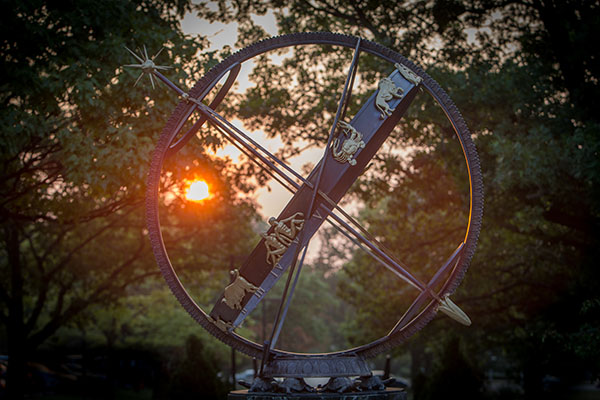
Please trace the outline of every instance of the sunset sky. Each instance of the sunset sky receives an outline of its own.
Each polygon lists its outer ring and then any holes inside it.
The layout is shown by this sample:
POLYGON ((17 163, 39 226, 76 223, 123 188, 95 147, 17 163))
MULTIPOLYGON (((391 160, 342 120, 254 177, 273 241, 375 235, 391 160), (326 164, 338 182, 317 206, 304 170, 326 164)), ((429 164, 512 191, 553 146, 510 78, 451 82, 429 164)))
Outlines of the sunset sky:
MULTIPOLYGON (((219 50, 228 45, 234 49, 237 35, 237 23, 226 24, 220 23, 210 23, 189 13, 182 21, 182 28, 185 33, 194 35, 198 34, 209 37, 211 45, 207 51, 219 50)), ((287 202, 291 199, 291 194, 278 184, 272 180, 269 185, 271 192, 266 188, 261 188, 258 192, 258 201, 262 208, 261 213, 267 218, 271 216, 277 216, 287 202)), ((302 166, 308 162, 315 162, 321 158, 323 149, 309 149, 300 156, 291 160, 291 165, 296 171, 300 171, 302 166)), ((254 20, 271 35, 277 35, 277 29, 272 11, 263 16, 254 16, 254 20)), ((272 153, 281 145, 280 139, 267 139, 262 131, 253 131, 254 138, 272 153)), ((237 80, 238 86, 236 90, 242 92, 251 85, 247 78, 251 68, 251 63, 246 63, 242 68, 237 80)), ((229 145, 215 153, 220 157, 229 156, 235 161, 240 153, 233 145, 229 145)), ((247 131, 239 120, 234 120, 233 123, 238 127, 247 131)))

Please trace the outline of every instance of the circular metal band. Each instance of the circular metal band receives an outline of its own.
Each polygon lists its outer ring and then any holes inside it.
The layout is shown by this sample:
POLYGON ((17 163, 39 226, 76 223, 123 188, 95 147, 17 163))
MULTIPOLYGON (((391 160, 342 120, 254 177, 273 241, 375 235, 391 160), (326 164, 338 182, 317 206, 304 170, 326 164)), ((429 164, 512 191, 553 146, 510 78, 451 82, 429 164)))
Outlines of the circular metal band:
MULTIPOLYGON (((165 126, 153 154, 147 182, 146 201, 146 214, 151 244, 160 269, 170 289, 181 304, 198 323, 213 335, 225 343, 250 356, 260 358, 263 353, 263 346, 253 342, 233 332, 225 333, 219 329, 209 320, 207 315, 194 301, 182 284, 172 266, 163 242, 158 211, 159 200, 158 191, 162 168, 165 158, 181 147, 192 135, 188 134, 173 143, 181 128, 192 113, 191 105, 183 99, 178 105, 165 126)), ((470 194, 470 208, 469 221, 466 231, 462 256, 441 289, 440 294, 451 294, 460 283, 474 253, 481 226, 483 210, 483 185, 479 159, 468 129, 462 116, 450 98, 434 80, 419 67, 392 50, 373 42, 361 40, 360 51, 369 53, 393 64, 398 63, 407 67, 422 78, 422 87, 431 94, 443 110, 453 127, 462 147, 469 176, 470 194)), ((202 99, 224 74, 245 61, 266 52, 286 47, 311 44, 334 45, 355 48, 357 37, 326 32, 313 32, 284 35, 260 41, 235 53, 213 68, 190 90, 189 96, 202 99)), ((355 348, 326 354, 330 357, 335 357, 353 354, 363 357, 371 357, 397 346, 426 325, 435 315, 438 306, 432 300, 417 316, 402 329, 390 335, 355 348)), ((323 358, 324 354, 298 354, 275 349, 270 353, 277 357, 286 356, 323 358)), ((216 97, 218 105, 233 82, 230 82, 216 97)))

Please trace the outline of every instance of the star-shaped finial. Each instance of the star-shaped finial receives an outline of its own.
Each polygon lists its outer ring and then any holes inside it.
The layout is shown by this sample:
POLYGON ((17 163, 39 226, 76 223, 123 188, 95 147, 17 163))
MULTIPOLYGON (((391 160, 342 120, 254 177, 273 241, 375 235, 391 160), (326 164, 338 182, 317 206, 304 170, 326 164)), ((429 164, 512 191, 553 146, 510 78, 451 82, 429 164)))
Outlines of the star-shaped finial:
POLYGON ((161 53, 164 47, 156 53, 153 57, 149 58, 146 47, 144 44, 143 49, 143 55, 140 50, 140 55, 136 54, 135 52, 124 46, 141 64, 133 64, 125 65, 125 67, 130 67, 141 68, 142 72, 133 85, 136 86, 144 74, 148 74, 153 88, 155 88, 154 80, 152 74, 156 70, 166 70, 172 68, 168 66, 162 66, 154 64, 154 59, 161 53))

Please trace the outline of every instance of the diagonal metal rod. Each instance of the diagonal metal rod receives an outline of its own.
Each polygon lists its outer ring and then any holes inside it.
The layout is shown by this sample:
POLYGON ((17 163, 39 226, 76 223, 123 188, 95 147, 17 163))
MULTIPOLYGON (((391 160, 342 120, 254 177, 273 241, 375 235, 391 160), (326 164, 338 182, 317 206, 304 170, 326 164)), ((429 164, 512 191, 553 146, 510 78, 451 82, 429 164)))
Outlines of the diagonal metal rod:
MULTIPOLYGON (((278 158, 273 155, 250 137, 233 125, 214 110, 200 102, 192 98, 188 97, 186 93, 155 69, 152 73, 160 80, 179 95, 186 97, 196 105, 197 109, 210 118, 215 125, 221 128, 223 132, 228 132, 235 139, 250 150, 254 155, 258 157, 297 189, 299 188, 298 184, 291 179, 273 164, 254 149, 241 140, 230 130, 234 131, 247 140, 281 166, 309 187, 314 188, 317 193, 335 209, 339 211, 361 231, 370 241, 359 235, 335 214, 331 214, 335 219, 345 227, 348 227, 353 234, 372 249, 376 249, 376 253, 381 253, 385 254, 389 260, 391 254, 392 264, 382 263, 389 267, 403 279, 419 289, 424 290, 425 285, 407 271, 407 267, 394 256, 392 252, 388 249, 374 237, 347 213, 324 193, 316 188, 302 176, 278 158), (377 243, 376 247, 372 242, 377 243)), ((351 85, 354 81, 356 71, 356 67, 351 69, 351 85)), ((360 42, 359 38, 354 56, 353 63, 354 64, 360 42)), ((344 114, 347 106, 343 95, 340 104, 344 104, 344 114)), ((381 258, 377 257, 378 261, 382 262, 381 258)), ((331 129, 335 129, 335 125, 331 129)))
MULTIPOLYGON (((219 125, 224 129, 230 132, 233 136, 237 140, 243 143, 235 134, 236 133, 241 136, 273 161, 282 166, 285 170, 290 172, 295 177, 310 188, 314 188, 314 185, 274 155, 272 154, 250 137, 232 124, 218 113, 209 107, 201 103, 196 103, 199 111, 205 114, 209 114, 215 118, 211 120, 218 119, 221 124, 215 123, 219 125)), ((389 254, 393 258, 395 263, 405 269, 409 269, 406 265, 394 256, 392 251, 385 246, 344 210, 339 206, 324 193, 320 189, 318 192, 321 197, 337 210, 363 233, 369 240, 373 242, 383 251, 389 254)), ((254 149, 251 149, 252 153, 283 176, 284 174, 271 162, 264 157, 254 149)))
MULTIPOLYGON (((343 101, 343 107, 340 118, 343 121, 345 118, 350 99, 352 95, 352 91, 354 84, 356 73, 358 69, 358 65, 356 67, 352 69, 351 76, 351 78, 348 90, 347 95, 343 101)), ((356 55, 358 51, 359 43, 360 45, 360 37, 356 48, 355 55, 356 55)), ((354 59, 353 62, 354 64, 354 59)))
MULTIPOLYGON (((210 120, 209 124, 215 128, 224 135, 227 140, 243 154, 250 160, 254 162, 258 166, 272 178, 276 180, 283 187, 293 194, 294 194, 299 187, 297 184, 292 187, 289 186, 288 182, 284 181, 279 175, 274 173, 273 171, 276 167, 272 168, 268 168, 264 165, 258 162, 255 157, 252 157, 253 154, 240 144, 232 137, 225 131, 220 127, 213 124, 210 120)), ((279 171, 280 175, 283 175, 283 172, 279 171)), ((291 179, 289 182, 293 182, 291 179)))
MULTIPOLYGON (((307 210, 307 218, 311 217, 315 203, 326 162, 328 153, 339 121, 343 111, 345 112, 347 95, 355 76, 356 70, 356 66, 360 52, 360 47, 361 39, 358 38, 352 60, 341 97, 338 105, 336 113, 328 138, 327 144, 325 147, 324 152, 313 190, 310 203, 307 210)), ((304 248, 300 262, 296 262, 301 248, 297 245, 292 264, 288 276, 288 280, 282 297, 282 301, 279 308, 270 342, 271 350, 276 344, 288 311, 303 265, 303 263, 310 240, 309 238, 304 248), (297 269, 296 274, 289 295, 287 294, 290 281, 296 267, 297 269)), ((301 230, 299 244, 304 240, 305 230, 301 230)))
MULTIPOLYGON (((200 102, 197 106, 199 111, 209 116, 215 125, 219 126, 226 130, 235 136, 237 134, 252 144, 255 148, 259 150, 273 161, 278 164, 296 178, 304 183, 308 182, 305 178, 277 157, 264 148, 257 142, 214 110, 200 102)), ((266 159, 253 148, 253 154, 262 158, 261 159, 266 159)), ((271 161, 269 164, 276 168, 271 161)))
MULTIPOLYGON (((334 210, 339 211, 345 215, 352 219, 345 211, 330 199, 321 191, 319 191, 319 195, 325 198, 331 206, 329 208, 324 204, 320 205, 331 215, 327 216, 326 220, 330 225, 377 261, 388 268, 395 274, 398 274, 394 269, 388 266, 383 260, 362 244, 359 240, 348 233, 348 231, 344 229, 341 223, 341 218, 334 213, 334 210)), ((272 168, 268 168, 264 165, 260 163, 253 157, 251 157, 251 153, 239 144, 219 127, 212 124, 220 132, 241 152, 274 179, 283 187, 293 194, 295 194, 299 188, 299 185, 290 180, 289 183, 282 180, 280 176, 274 173, 272 168)), ((354 224, 358 224, 355 220, 354 224)), ((359 228, 363 228, 359 224, 359 228)), ((406 281, 406 277, 402 279, 406 281)))
MULTIPOLYGON (((324 204, 321 205, 329 215, 325 218, 328 223, 362 250, 393 273, 409 283, 421 292, 413 303, 400 319, 392 330, 388 335, 402 329, 414 316, 425 301, 435 301, 442 305, 450 299, 443 300, 433 288, 438 284, 450 267, 457 264, 459 255, 465 243, 461 243, 445 264, 434 276, 423 289, 418 287, 408 280, 387 262, 377 255, 371 250, 367 248, 358 240, 347 232, 353 229, 337 216, 333 210, 335 207, 329 208, 324 204)), ((249 151, 242 147, 231 137, 224 131, 217 127, 230 142, 258 166, 277 181, 285 188, 293 194, 295 194, 300 186, 291 180, 289 184, 282 181, 280 177, 275 174, 272 169, 268 168, 255 158, 251 157, 249 151)), ((458 318, 452 313, 448 313, 443 307, 439 309, 452 318, 464 324, 465 322, 458 318)), ((306 253, 306 247, 304 247, 304 252, 300 261, 302 264, 306 253)), ((298 274, 296 274, 294 281, 294 286, 298 281, 298 274)), ((266 341, 266 347, 268 351, 270 341, 266 341)))
POLYGON ((187 96, 187 93, 181 89, 172 82, 157 70, 152 71, 153 76, 154 75, 160 80, 167 85, 170 89, 174 91, 180 96, 187 96))
MULTIPOLYGON (((199 105, 198 110, 204 113, 208 117, 210 122, 222 132, 232 143, 236 141, 249 151, 253 156, 258 158, 285 179, 296 188, 300 188, 299 184, 278 168, 272 161, 268 159, 255 148, 251 146, 242 139, 243 138, 247 140, 253 145, 272 158, 277 158, 270 153, 240 130, 213 110, 203 105, 199 105)), ((304 181, 303 177, 295 173, 295 176, 304 181)), ((286 169, 295 172, 295 171, 286 165, 286 169)))
MULTIPOLYGON (((198 110, 205 113, 214 125, 220 128, 222 133, 227 133, 231 138, 236 140, 256 157, 266 164, 296 189, 301 186, 297 183, 270 161, 238 136, 236 132, 245 138, 247 136, 236 127, 226 120, 213 110, 202 104, 197 107, 198 110)), ((422 291, 426 286, 412 275, 403 264, 399 264, 389 255, 350 226, 338 216, 332 215, 336 220, 383 259, 388 260, 391 269, 400 277, 415 287, 422 291)), ((319 193, 332 207, 343 211, 346 216, 352 218, 321 191, 319 193)), ((314 187, 311 183, 300 177, 303 182, 310 187, 314 187)), ((360 230, 368 233, 361 225, 360 230)), ((261 147, 262 151, 269 154, 265 149, 261 147)), ((353 223, 359 225, 353 218, 353 223)), ((381 247, 383 247, 378 241, 381 247)))
MULTIPOLYGON (((403 329, 415 316, 419 312, 421 307, 425 302, 436 301, 442 304, 442 300, 434 288, 441 280, 450 269, 458 263, 460 259, 459 255, 464 245, 462 242, 446 262, 431 279, 427 284, 426 289, 422 291, 411 305, 405 312, 387 336, 389 336, 398 331, 403 329)), ((325 218, 329 224, 353 243, 379 263, 397 275, 396 271, 389 267, 385 261, 380 258, 344 229, 332 217, 337 217, 333 210, 322 204, 320 205, 330 214, 325 218)), ((259 167, 291 193, 296 194, 298 185, 296 189, 285 182, 269 168, 251 156, 249 152, 224 132, 222 132, 229 141, 259 167)), ((300 263, 302 263, 306 254, 306 248, 305 246, 300 263)), ((297 282, 298 273, 294 281, 294 287, 297 282)), ((266 349, 268 349, 269 343, 267 340, 266 345, 266 349)), ((215 127, 220 131, 222 129, 215 127)))
MULTIPOLYGON (((388 249, 354 219, 324 193, 312 184, 290 167, 265 149, 259 144, 224 118, 214 110, 195 99, 191 98, 183 91, 157 70, 153 70, 152 74, 177 93, 195 104, 197 109, 204 114, 216 125, 220 127, 222 132, 227 132, 236 140, 269 166, 297 190, 299 189, 299 185, 256 150, 239 138, 234 132, 241 136, 293 175, 303 183, 312 188, 331 206, 330 212, 333 219, 347 230, 347 232, 340 230, 346 237, 351 238, 346 233, 349 232, 371 250, 367 252, 402 279, 421 291, 428 291, 436 300, 440 300, 439 296, 417 278, 409 272, 407 267, 397 259, 392 252, 388 249), (368 239, 361 235, 332 211, 333 209, 337 210, 362 232, 368 239)), ((355 70, 353 70, 351 79, 353 83, 355 70)), ((358 245, 364 250, 363 245, 358 245)), ((357 47, 361 44, 359 40, 357 47)), ((351 239, 354 243, 358 243, 351 239)))

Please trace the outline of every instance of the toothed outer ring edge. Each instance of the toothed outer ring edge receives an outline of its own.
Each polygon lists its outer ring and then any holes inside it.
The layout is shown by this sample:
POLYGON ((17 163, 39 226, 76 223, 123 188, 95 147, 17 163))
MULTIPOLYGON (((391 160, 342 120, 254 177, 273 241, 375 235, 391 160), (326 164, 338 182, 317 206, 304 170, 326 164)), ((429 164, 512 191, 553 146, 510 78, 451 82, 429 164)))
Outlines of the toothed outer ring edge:
MULTIPOLYGON (((200 308, 191 298, 179 280, 169 261, 161 236, 158 214, 158 190, 162 165, 165 155, 173 138, 173 131, 189 104, 184 99, 180 102, 164 127, 153 154, 147 181, 146 202, 146 216, 150 239, 157 262, 167 284, 179 302, 186 310, 203 328, 223 342, 252 357, 261 358, 263 352, 261 346, 234 333, 226 334, 217 328, 200 308)), ((376 43, 361 39, 361 50, 394 62, 402 63, 422 78, 422 85, 434 95, 448 114, 449 119, 454 123, 463 146, 471 174, 472 196, 471 226, 461 260, 452 277, 448 280, 443 292, 452 294, 462 280, 474 253, 481 226, 483 211, 483 185, 479 159, 464 119, 450 98, 437 83, 419 67, 396 52, 376 43)), ((242 62, 259 54, 282 47, 306 44, 323 44, 340 45, 351 48, 355 46, 357 38, 353 36, 327 32, 305 32, 279 36, 262 40, 236 52, 211 69, 188 93, 193 97, 198 96, 206 86, 212 83, 220 73, 233 63, 242 62)), ((332 356, 351 353, 366 357, 372 357, 396 347, 425 326, 435 315, 437 307, 432 302, 421 314, 415 322, 404 330, 359 347, 329 354, 332 356)), ((293 354, 275 349, 274 355, 293 354)))

